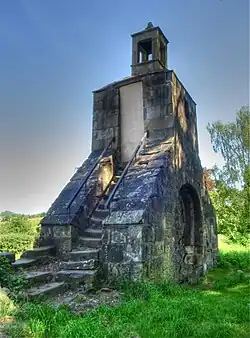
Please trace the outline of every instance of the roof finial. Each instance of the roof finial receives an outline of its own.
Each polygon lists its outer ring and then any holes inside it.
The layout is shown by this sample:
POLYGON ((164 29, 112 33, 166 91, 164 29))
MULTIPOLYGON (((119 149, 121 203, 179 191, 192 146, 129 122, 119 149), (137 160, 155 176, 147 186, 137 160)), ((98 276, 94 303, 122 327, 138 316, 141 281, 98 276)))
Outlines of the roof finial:
POLYGON ((148 22, 146 29, 146 30, 154 27, 152 23, 153 22, 148 22))

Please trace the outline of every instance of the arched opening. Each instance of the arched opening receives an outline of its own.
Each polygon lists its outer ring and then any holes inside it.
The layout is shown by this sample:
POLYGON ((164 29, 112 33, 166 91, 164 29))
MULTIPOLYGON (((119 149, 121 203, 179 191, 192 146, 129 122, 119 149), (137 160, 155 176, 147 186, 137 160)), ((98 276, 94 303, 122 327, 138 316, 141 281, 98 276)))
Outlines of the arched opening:
POLYGON ((183 225, 183 242, 185 247, 189 246, 192 247, 196 247, 199 252, 202 247, 202 222, 201 209, 199 197, 195 189, 189 184, 186 184, 181 187, 180 191, 181 211, 181 218, 183 225))

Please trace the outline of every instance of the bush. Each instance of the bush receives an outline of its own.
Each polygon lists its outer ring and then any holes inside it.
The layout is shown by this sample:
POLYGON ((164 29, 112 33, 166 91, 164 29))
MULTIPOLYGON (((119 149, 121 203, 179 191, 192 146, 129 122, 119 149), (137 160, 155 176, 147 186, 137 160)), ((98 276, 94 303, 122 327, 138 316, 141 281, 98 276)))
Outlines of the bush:
POLYGON ((23 234, 31 236, 34 236, 39 230, 38 224, 30 220, 25 216, 20 215, 16 215, 7 218, 2 222, 0 224, 0 234, 13 234, 11 233, 18 234, 23 234))
MULTIPOLYGON (((5 291, 0 288, 0 319, 4 318, 6 316, 10 316, 13 312, 15 308, 13 301, 11 300, 5 291)), ((1 336, 1 328, 0 330, 0 338, 1 336)))
POLYGON ((34 242, 36 238, 39 234, 40 228, 39 226, 40 218, 34 218, 29 220, 27 216, 19 215, 12 216, 4 217, 4 221, 0 222, 0 251, 6 251, 14 253, 17 255, 21 254, 24 251, 33 247, 34 242))
POLYGON ((222 278, 218 279, 215 279, 212 284, 214 290, 221 290, 236 286, 240 284, 248 284, 250 280, 249 276, 244 273, 245 272, 239 271, 233 271, 226 275, 222 278))
POLYGON ((220 251, 219 254, 218 267, 225 268, 230 268, 242 270, 249 270, 250 268, 250 256, 248 251, 232 251, 226 252, 220 251))
POLYGON ((0 286, 6 288, 7 288, 13 293, 17 293, 23 289, 24 287, 28 285, 28 282, 24 277, 20 276, 14 274, 14 271, 10 263, 6 258, 2 257, 0 257, 0 286))
POLYGON ((22 234, 18 234, 10 233, 11 234, 0 235, 0 253, 1 251, 5 252, 5 251, 14 253, 17 255, 23 253, 24 251, 33 247, 34 239, 35 241, 35 236, 26 235, 22 234))

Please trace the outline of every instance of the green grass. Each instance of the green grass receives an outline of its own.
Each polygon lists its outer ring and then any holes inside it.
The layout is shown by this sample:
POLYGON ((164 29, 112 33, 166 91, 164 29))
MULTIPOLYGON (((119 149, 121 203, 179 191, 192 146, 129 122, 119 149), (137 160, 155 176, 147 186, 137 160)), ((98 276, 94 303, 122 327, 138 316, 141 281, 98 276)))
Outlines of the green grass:
POLYGON ((147 283, 137 283, 123 289, 124 297, 122 304, 114 308, 104 307, 92 311, 82 316, 73 315, 66 308, 54 309, 45 305, 27 303, 13 313, 15 322, 9 326, 7 330, 11 337, 26 338, 32 337, 37 338, 82 338, 87 337, 92 338, 128 338, 132 337, 149 338, 173 338, 177 337, 184 338, 192 337, 223 338, 227 337, 238 338, 246 338, 250 337, 249 324, 249 305, 250 301, 249 294, 249 256, 247 250, 238 246, 228 245, 222 240, 219 267, 206 276, 197 287, 188 287, 166 283, 151 284, 147 283))

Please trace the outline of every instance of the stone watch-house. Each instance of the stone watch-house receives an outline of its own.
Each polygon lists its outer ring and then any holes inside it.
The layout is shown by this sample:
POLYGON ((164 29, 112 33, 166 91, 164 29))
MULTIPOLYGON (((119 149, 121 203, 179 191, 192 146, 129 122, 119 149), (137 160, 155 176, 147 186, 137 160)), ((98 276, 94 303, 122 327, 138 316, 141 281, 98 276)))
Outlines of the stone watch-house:
POLYGON ((92 137, 92 150, 88 158, 76 172, 57 198, 41 222, 41 234, 38 246, 55 246, 57 255, 62 262, 60 273, 97 273, 104 281, 120 278, 134 278, 162 276, 181 282, 188 281, 195 281, 216 263, 218 250, 215 214, 203 180, 203 172, 199 157, 197 129, 196 104, 173 70, 168 69, 167 57, 168 41, 159 27, 153 27, 151 23, 146 29, 132 35, 132 63, 130 76, 94 91, 92 137))

